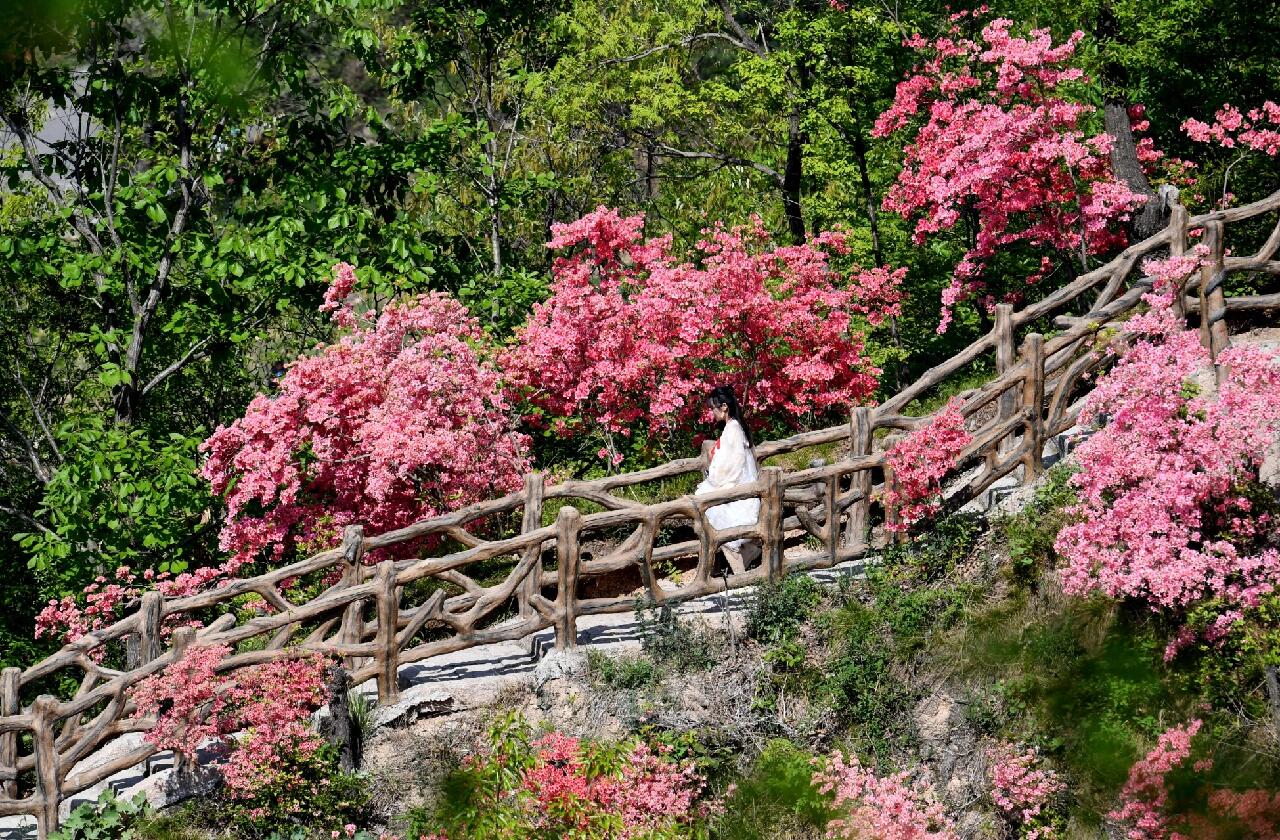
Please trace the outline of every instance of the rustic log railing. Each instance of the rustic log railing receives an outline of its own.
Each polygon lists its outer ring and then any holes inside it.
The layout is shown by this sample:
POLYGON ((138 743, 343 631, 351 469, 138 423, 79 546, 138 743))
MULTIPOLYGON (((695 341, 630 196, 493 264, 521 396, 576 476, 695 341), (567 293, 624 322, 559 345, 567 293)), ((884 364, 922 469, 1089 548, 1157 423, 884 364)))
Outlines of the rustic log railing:
POLYGON ((848 448, 833 463, 792 470, 766 465, 755 483, 696 497, 686 493, 705 463, 700 456, 607 478, 547 485, 539 473, 528 476, 523 490, 373 537, 348 526, 341 545, 278 569, 185 598, 145 594, 138 609, 27 669, 6 668, 0 676, 0 815, 34 815, 42 839, 55 827, 63 800, 147 759, 156 750, 145 742, 97 763, 84 761, 110 740, 150 729, 155 721, 139 715, 130 698, 131 687, 177 660, 189 645, 227 644, 233 652, 220 666, 226 671, 317 651, 341 659, 357 683, 374 679, 381 703, 397 699, 399 667, 450 652, 554 629, 557 648, 573 646, 579 616, 631 611, 637 596, 583 593, 594 579, 624 575, 655 604, 675 602, 862 557, 873 548, 872 527, 898 518, 880 503, 878 490, 893 480, 875 443, 877 430, 911 430, 928 419, 905 415, 905 408, 978 360, 993 354, 996 378, 962 395, 962 412, 973 438, 953 475, 962 477, 954 498, 965 502, 1020 468, 1023 483, 1040 473, 1043 443, 1074 424, 1083 377, 1105 362, 1094 347, 1098 331, 1134 312, 1148 287, 1135 271, 1144 257, 1188 251, 1188 234, 1201 231, 1210 256, 1177 305, 1199 317, 1203 338, 1215 358, 1227 345, 1226 314, 1280 307, 1280 294, 1227 296, 1223 280, 1232 273, 1280 274, 1280 225, 1276 223, 1258 251, 1247 258, 1226 252, 1225 226, 1259 219, 1280 209, 1280 192, 1252 205, 1191 217, 1177 205, 1167 228, 1021 311, 1001 304, 990 332, 877 407, 854 407, 848 423, 761 444, 755 450, 762 460, 817 446, 848 448), (756 540, 763 548, 760 566, 717 582, 712 576, 719 546, 741 537, 756 540), (747 497, 761 498, 757 524, 717 532, 706 520, 708 507, 747 497), (679 561, 693 564, 693 575, 673 590, 661 586, 662 570, 679 561), (315 596, 300 604, 286 598, 286 582, 311 581, 315 596), (255 594, 274 612, 257 616, 234 610, 255 594), (1016 335, 1040 324, 1062 328, 1049 338, 1031 331, 1017 348, 1016 335), (74 682, 78 686, 69 700, 37 691, 74 682), (625 494, 657 483, 647 504, 625 494))

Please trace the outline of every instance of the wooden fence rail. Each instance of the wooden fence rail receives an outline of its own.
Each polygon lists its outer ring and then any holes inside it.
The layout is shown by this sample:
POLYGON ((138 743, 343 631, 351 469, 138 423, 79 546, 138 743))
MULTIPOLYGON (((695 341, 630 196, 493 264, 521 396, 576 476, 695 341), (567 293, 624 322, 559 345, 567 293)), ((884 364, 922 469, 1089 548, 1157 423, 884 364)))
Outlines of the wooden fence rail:
POLYGON ((879 499, 892 480, 875 433, 914 429, 928 420, 903 414, 908 406, 983 357, 992 356, 995 377, 963 396, 961 411, 973 438, 952 475, 962 478, 953 498, 966 502, 1016 470, 1027 483, 1040 472, 1044 443, 1074 424, 1085 376, 1106 362, 1093 346, 1099 331, 1136 311, 1149 287, 1137 271, 1143 258, 1188 252, 1188 235, 1200 230, 1209 255, 1176 304, 1196 316, 1213 359, 1228 345, 1227 314, 1280 307, 1280 294, 1227 297, 1224 279, 1236 272, 1280 274, 1280 223, 1251 257, 1227 255, 1225 228, 1280 210, 1279 192, 1253 205, 1191 217, 1176 205, 1167 228, 1021 311, 1000 305, 991 331, 878 406, 853 408, 848 423, 759 444, 756 455, 763 460, 817 446, 846 448, 834 462, 795 469, 764 465, 756 482, 695 497, 687 492, 705 464, 701 456, 601 479, 548 485, 540 474, 529 475, 522 490, 383 534, 365 535, 359 525, 346 528, 341 545, 255 577, 180 599, 149 591, 134 611, 25 670, 6 668, 0 675, 0 815, 33 815, 43 839, 57 824, 62 801, 149 757, 155 749, 145 743, 101 762, 84 761, 110 740, 150 729, 156 721, 139 715, 129 696, 133 686, 178 660, 189 645, 227 644, 234 652, 220 664, 223 672, 316 651, 342 660, 356 683, 375 680, 380 703, 396 699, 401 666, 474 646, 519 639, 552 627, 557 648, 573 646, 579 616, 631 611, 637 596, 585 591, 601 580, 642 590, 654 604, 671 603, 862 557, 873 549, 873 527, 898 521, 879 499), (761 564, 741 574, 713 579, 718 548, 734 539, 752 539, 762 546, 761 564), (706 520, 708 507, 753 496, 762 500, 757 524, 719 531, 706 520), (662 587, 663 570, 678 562, 692 564, 693 574, 675 589, 662 587), (309 581, 316 596, 293 604, 285 594, 290 581, 309 581), (59 683, 78 685, 70 700, 39 692, 59 683), (245 595, 263 600, 268 614, 247 615, 245 595), (1036 326, 1061 329, 1049 338, 1028 330, 1036 326), (650 502, 628 496, 648 484, 650 502))

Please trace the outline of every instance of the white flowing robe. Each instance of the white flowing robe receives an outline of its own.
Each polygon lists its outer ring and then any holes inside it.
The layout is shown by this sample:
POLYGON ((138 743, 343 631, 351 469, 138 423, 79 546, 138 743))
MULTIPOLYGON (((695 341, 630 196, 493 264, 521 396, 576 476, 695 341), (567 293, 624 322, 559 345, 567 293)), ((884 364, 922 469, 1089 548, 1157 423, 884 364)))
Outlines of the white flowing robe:
MULTIPOLYGON (((703 494, 758 480, 757 464, 744 432, 737 420, 731 418, 726 421, 724 429, 712 453, 706 479, 697 486, 694 494, 703 494)), ((758 518, 760 503, 759 498, 752 497, 717 505, 707 510, 707 518, 711 525, 718 530, 755 524, 758 518)), ((740 550, 744 540, 734 540, 726 545, 731 549, 740 550)))

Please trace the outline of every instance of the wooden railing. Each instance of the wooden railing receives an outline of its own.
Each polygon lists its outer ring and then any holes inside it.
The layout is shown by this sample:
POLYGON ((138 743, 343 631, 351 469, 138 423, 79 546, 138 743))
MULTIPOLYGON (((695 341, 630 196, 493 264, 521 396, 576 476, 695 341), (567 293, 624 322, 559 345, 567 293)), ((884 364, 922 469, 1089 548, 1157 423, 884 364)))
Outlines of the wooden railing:
POLYGON ((130 699, 131 687, 175 662, 190 645, 228 645, 234 652, 220 666, 225 671, 315 651, 341 658, 357 683, 373 678, 381 703, 397 699, 399 667, 453 651, 526 636, 551 627, 558 647, 573 646, 579 616, 634 610, 636 595, 615 593, 634 584, 655 604, 676 602, 861 557, 871 550, 873 527, 896 521, 877 496, 891 480, 875 432, 916 428, 928 418, 906 416, 903 409, 977 361, 994 356, 994 379, 961 396, 971 441, 953 475, 966 477, 953 498, 960 502, 975 498, 997 480, 1020 469, 1023 483, 1040 473, 1043 443, 1074 424, 1084 376, 1104 362, 1094 347, 1097 332, 1136 310, 1147 287, 1135 271, 1143 257, 1188 251, 1188 233, 1201 229, 1210 257, 1180 303, 1187 313, 1200 313, 1204 339, 1214 356, 1227 345, 1226 313, 1280 307, 1280 294, 1226 297, 1223 279, 1234 272, 1280 274, 1280 223, 1252 257, 1229 256, 1224 233, 1228 223, 1257 238, 1263 215, 1280 209, 1280 192, 1253 205, 1192 217, 1175 205, 1169 227, 1020 312, 1002 304, 990 332, 879 406, 854 408, 848 423, 761 444, 755 450, 761 460, 819 446, 840 451, 833 463, 799 469, 765 466, 755 483, 700 496, 665 489, 678 479, 690 488, 705 463, 700 456, 602 479, 547 485, 537 472, 527 477, 524 490, 372 537, 348 526, 340 546, 264 574, 182 599, 147 593, 136 610, 25 670, 8 667, 0 677, 0 815, 34 815, 42 838, 56 825, 62 800, 146 759, 156 750, 145 742, 97 763, 84 761, 113 738, 150 729, 155 721, 138 715, 130 699), (720 545, 741 538, 757 540, 763 550, 759 567, 718 580, 711 577, 720 545), (757 524, 718 532, 707 523, 707 508, 750 496, 762 500, 757 524), (693 576, 672 591, 660 586, 661 570, 680 562, 693 565, 693 576), (233 607, 247 595, 260 596, 274 612, 250 617, 233 607), (309 586, 316 594, 304 603, 291 603, 285 583, 309 586), (71 681, 79 685, 70 700, 37 691, 71 681), (612 594, 582 591, 605 576, 614 576, 612 594), (1019 332, 1053 323, 1062 330, 1048 338, 1019 332), (371 551, 385 555, 374 565, 364 562, 371 551), (637 501, 635 493, 645 487, 652 501, 637 501))

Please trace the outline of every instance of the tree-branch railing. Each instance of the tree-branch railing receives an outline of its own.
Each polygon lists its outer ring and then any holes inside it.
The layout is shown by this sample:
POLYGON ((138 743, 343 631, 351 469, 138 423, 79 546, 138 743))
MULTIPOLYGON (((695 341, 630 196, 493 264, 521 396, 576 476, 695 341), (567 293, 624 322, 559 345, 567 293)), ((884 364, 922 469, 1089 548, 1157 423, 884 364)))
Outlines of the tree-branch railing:
POLYGON ((347 526, 340 545, 279 568, 188 597, 171 598, 149 591, 130 615, 65 645, 58 653, 24 670, 10 667, 0 672, 0 815, 32 815, 43 839, 55 827, 63 800, 149 758, 157 750, 146 742, 100 760, 93 754, 114 738, 151 729, 156 721, 139 715, 129 696, 134 686, 178 660, 190 645, 226 645, 233 651, 219 666, 224 673, 275 659, 318 653, 340 659, 357 684, 373 679, 382 704, 398 699, 400 667, 466 648, 523 638, 551 628, 558 648, 574 646, 579 617, 633 610, 638 598, 665 605, 865 557, 880 546, 898 513, 881 502, 884 485, 893 481, 877 431, 900 433, 928 422, 904 410, 979 360, 993 355, 996 375, 981 387, 963 392, 961 410, 972 439, 948 479, 953 502, 969 501, 1017 470, 1026 484, 1041 472, 1044 443, 1074 425, 1086 376, 1106 363, 1094 344, 1103 328, 1120 329, 1150 287, 1135 273, 1144 257, 1188 252, 1188 233, 1202 229, 1209 256, 1177 305, 1197 318, 1213 359, 1227 346, 1226 314, 1280 307, 1280 294, 1227 296, 1224 279, 1234 273, 1280 274, 1280 223, 1252 257, 1227 254, 1225 226, 1280 210, 1279 192, 1253 205, 1191 217, 1176 205, 1168 227, 1021 311, 1000 305, 990 332, 878 406, 853 408, 849 422, 757 445, 760 462, 818 446, 843 450, 833 462, 796 469, 765 465, 756 482, 696 496, 686 492, 705 465, 704 457, 685 458, 636 472, 548 485, 540 473, 529 474, 521 490, 385 533, 366 536, 360 526, 347 526), (752 539, 762 548, 761 564, 742 573, 715 576, 718 551, 727 541, 752 539), (717 504, 759 497, 757 524, 718 531, 709 524, 706 511, 717 504), (301 604, 286 598, 287 583, 313 579, 319 593, 301 604), (78 683, 70 700, 35 691, 58 680, 78 683), (236 602, 253 594, 272 611, 246 618, 236 602), (1049 337, 1023 332, 1052 318, 1062 331, 1049 337), (678 563, 693 567, 683 582, 670 584, 667 573, 678 563), (618 494, 656 484, 648 502, 618 494), (601 593, 583 595, 584 584, 613 580, 601 593))

